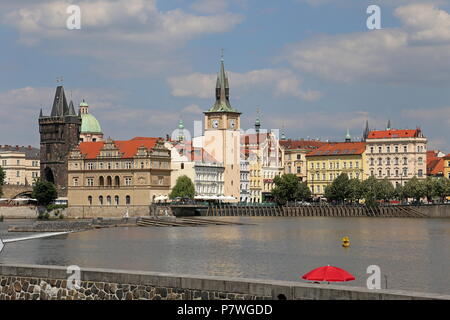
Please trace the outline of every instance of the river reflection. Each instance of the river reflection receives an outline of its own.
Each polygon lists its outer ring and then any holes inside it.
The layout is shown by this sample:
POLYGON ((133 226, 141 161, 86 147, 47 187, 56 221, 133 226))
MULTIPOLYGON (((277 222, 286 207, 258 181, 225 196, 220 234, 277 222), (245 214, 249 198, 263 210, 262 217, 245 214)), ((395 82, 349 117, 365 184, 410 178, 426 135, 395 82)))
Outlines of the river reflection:
MULTIPOLYGON (((86 267, 97 267, 157 271, 163 272, 301 281, 299 277, 313 268, 328 264, 341 267, 353 273, 357 279, 347 285, 365 286, 367 277, 366 268, 373 264, 380 266, 383 276, 382 281, 384 289, 386 275, 388 289, 400 289, 450 294, 450 220, 438 219, 352 218, 307 217, 303 218, 259 217, 228 217, 223 220, 251 223, 253 225, 170 228, 149 228, 139 227, 104 229, 10 244, 6 246, 0 257, 0 263, 12 263, 69 265, 74 264, 86 267), (351 242, 351 248, 342 248, 340 239, 349 235, 351 242)), ((18 224, 7 220, 0 224, 0 236, 5 237, 15 237, 20 235, 6 232, 7 224, 18 224)))

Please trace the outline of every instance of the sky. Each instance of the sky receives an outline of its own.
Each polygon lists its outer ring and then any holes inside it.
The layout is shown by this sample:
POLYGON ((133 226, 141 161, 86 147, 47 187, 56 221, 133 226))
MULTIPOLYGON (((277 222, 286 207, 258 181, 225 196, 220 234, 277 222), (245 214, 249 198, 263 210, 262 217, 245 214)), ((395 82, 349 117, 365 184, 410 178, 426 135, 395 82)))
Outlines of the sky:
POLYGON ((84 99, 90 104, 90 111, 99 121, 106 137, 121 140, 139 136, 165 136, 172 133, 182 118, 187 129, 193 131, 194 121, 203 121, 203 113, 214 104, 215 81, 219 67, 222 49, 229 79, 231 105, 241 112, 241 127, 245 130, 252 128, 259 109, 263 129, 279 129, 292 139, 304 138, 342 141, 348 129, 355 139, 361 136, 367 119, 372 129, 384 129, 389 119, 393 128, 403 129, 420 127, 429 140, 429 148, 450 152, 450 1, 378 0, 286 0, 272 1, 250 0, 119 0, 19 0, 0 2, 0 39, 2 44, 0 58, 0 144, 39 146, 38 116, 41 107, 45 116, 50 114, 58 77, 62 77, 67 97, 77 105, 84 99), (368 6, 374 4, 381 8, 381 30, 367 29, 368 6), (69 30, 67 7, 72 4, 81 8, 81 29, 69 30))

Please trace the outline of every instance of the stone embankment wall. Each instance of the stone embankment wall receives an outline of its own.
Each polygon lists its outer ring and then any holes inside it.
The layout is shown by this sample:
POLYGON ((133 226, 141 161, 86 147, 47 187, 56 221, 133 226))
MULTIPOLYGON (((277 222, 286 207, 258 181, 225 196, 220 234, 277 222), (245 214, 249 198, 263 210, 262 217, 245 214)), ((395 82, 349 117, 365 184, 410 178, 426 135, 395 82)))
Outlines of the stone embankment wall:
POLYGON ((109 218, 113 217, 120 218, 124 216, 128 210, 128 217, 150 216, 150 206, 116 206, 110 205, 112 206, 68 206, 66 218, 81 218, 79 219, 94 218, 100 217, 109 218))
POLYGON ((406 300, 441 299, 450 300, 450 295, 442 295, 389 290, 371 290, 353 287, 329 285, 323 285, 294 282, 203 276, 182 275, 137 271, 131 271, 100 269, 81 269, 80 286, 76 289, 68 289, 68 275, 66 267, 23 265, 0 265, 0 300, 55 300, 59 299, 64 300, 160 300, 210 300, 214 299, 259 300, 278 299, 283 298, 301 300, 406 300))
POLYGON ((9 207, 5 206, 0 206, 0 216, 2 216, 6 219, 34 219, 38 217, 38 214, 35 206, 13 206, 9 207))

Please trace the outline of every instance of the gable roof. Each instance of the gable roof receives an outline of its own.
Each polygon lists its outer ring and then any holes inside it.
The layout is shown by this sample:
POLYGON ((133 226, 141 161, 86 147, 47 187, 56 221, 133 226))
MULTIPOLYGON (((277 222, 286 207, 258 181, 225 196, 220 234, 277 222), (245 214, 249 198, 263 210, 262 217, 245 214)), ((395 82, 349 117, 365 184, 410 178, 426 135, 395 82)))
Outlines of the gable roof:
POLYGON ((308 153, 305 157, 318 156, 332 156, 353 155, 359 155, 365 152, 366 147, 366 143, 362 142, 338 142, 334 143, 328 143, 308 153))
POLYGON ((370 131, 368 135, 367 139, 377 139, 398 138, 407 138, 420 137, 421 135, 421 130, 419 129, 413 129, 415 130, 408 129, 402 130, 393 129, 389 130, 375 131, 370 131))
POLYGON ((316 149, 326 144, 327 144, 327 142, 312 140, 292 140, 288 139, 290 140, 280 140, 280 144, 288 150, 303 149, 311 150, 316 149))
MULTIPOLYGON (((118 148, 120 153, 122 153, 122 159, 128 159, 132 158, 136 156, 137 152, 140 147, 144 147, 149 150, 153 149, 157 143, 161 138, 155 138, 137 137, 130 140, 122 141, 113 141, 114 145, 118 148)), ((79 147, 81 154, 85 155, 85 159, 95 159, 99 156, 100 152, 105 144, 105 141, 99 142, 83 142, 79 144, 79 147)))

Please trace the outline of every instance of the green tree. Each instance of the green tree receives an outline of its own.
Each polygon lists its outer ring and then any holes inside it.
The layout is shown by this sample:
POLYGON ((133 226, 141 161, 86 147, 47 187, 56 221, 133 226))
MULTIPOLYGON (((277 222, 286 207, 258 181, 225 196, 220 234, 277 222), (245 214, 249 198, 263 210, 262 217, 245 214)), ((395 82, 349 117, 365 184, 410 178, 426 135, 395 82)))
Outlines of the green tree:
POLYGON ((2 186, 4 185, 4 182, 6 174, 3 168, 0 165, 0 198, 3 194, 2 186))
POLYGON ((436 196, 437 181, 438 180, 431 177, 428 177, 424 180, 420 181, 420 184, 421 182, 424 193, 425 197, 426 197, 428 202, 431 202, 434 196, 436 196))
POLYGON ((38 204, 44 206, 46 206, 52 203, 58 197, 56 188, 54 184, 53 183, 41 180, 38 180, 34 186, 33 188, 32 197, 37 200, 38 204))
POLYGON ((355 178, 349 180, 349 200, 351 200, 353 202, 359 202, 363 195, 362 183, 359 179, 355 178))
POLYGON ((343 202, 350 197, 351 191, 349 187, 349 179, 346 173, 341 173, 337 178, 333 180, 332 184, 326 187, 325 192, 325 196, 328 200, 332 200, 336 201, 343 202))
POLYGON ((296 200, 302 200, 302 201, 311 199, 312 195, 311 193, 311 189, 308 187, 306 182, 300 182, 299 181, 298 186, 296 193, 296 200))
POLYGON ((193 199, 195 195, 195 187, 191 179, 185 175, 184 175, 177 178, 176 184, 172 190, 172 191, 169 196, 170 199, 180 198, 187 199, 193 199))
POLYGON ((284 175, 274 177, 274 182, 275 186, 272 191, 272 194, 275 200, 279 204, 284 204, 289 201, 293 201, 297 199, 298 194, 299 190, 299 181, 298 177, 294 174, 282 174, 284 175))
POLYGON ((450 179, 444 177, 442 178, 435 179, 435 186, 434 184, 435 190, 435 195, 439 197, 441 201, 441 202, 445 200, 446 197, 450 195, 450 179))
POLYGON ((378 181, 378 190, 377 199, 382 200, 388 201, 394 198, 395 196, 395 189, 391 182, 386 178, 378 181))
POLYGON ((404 198, 405 198, 404 193, 404 188, 401 184, 397 184, 394 191, 394 195, 399 201, 403 202, 404 198))
POLYGON ((422 199, 426 194, 425 187, 424 189, 424 185, 415 175, 414 177, 405 183, 404 189, 404 193, 407 198, 414 198, 416 202, 419 202, 421 197, 422 199))
POLYGON ((370 177, 362 182, 362 187, 363 197, 365 201, 366 206, 376 206, 377 204, 377 200, 379 200, 382 195, 380 188, 379 182, 377 180, 374 176, 370 176, 370 177))

